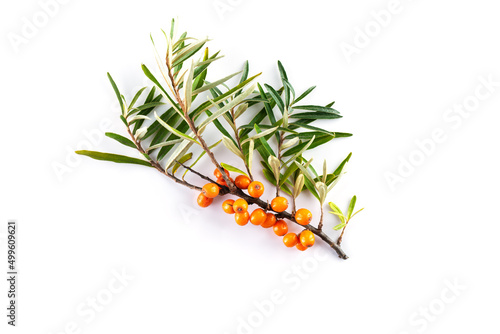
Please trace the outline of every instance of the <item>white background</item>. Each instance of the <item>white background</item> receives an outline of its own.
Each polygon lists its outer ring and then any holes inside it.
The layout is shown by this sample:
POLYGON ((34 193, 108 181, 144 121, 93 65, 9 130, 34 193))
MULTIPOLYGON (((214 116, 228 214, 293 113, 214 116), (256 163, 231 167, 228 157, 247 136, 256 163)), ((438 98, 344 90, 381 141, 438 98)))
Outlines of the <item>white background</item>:
MULTIPOLYGON (((498 332, 499 290, 498 256, 500 224, 497 213, 499 180, 498 144, 500 60, 498 7, 491 1, 402 1, 383 28, 371 13, 391 8, 390 1, 325 2, 255 1, 71 1, 60 5, 39 30, 15 48, 10 40, 44 10, 36 0, 11 2, 2 1, 0 13, 2 43, 0 68, 2 80, 1 201, 0 220, 15 219, 19 222, 19 322, 15 331, 5 324, 6 283, 0 284, 2 333, 198 333, 445 333, 498 332), (209 36, 211 51, 221 50, 226 55, 208 76, 210 80, 239 70, 246 59, 250 59, 251 73, 263 72, 260 82, 278 83, 276 60, 282 60, 297 91, 302 91, 314 84, 318 87, 306 102, 324 105, 333 99, 345 118, 322 125, 332 130, 354 133, 354 137, 332 141, 328 148, 314 151, 316 166, 326 157, 332 169, 352 150, 353 156, 346 175, 328 198, 344 208, 354 193, 364 211, 351 222, 343 243, 350 260, 341 261, 321 243, 304 253, 285 248, 272 231, 253 226, 239 227, 215 205, 207 210, 195 207, 196 194, 145 168, 100 162, 88 159, 79 160, 59 179, 53 165, 66 164, 71 152, 87 140, 86 132, 98 136, 93 149, 128 154, 128 149, 101 137, 100 122, 111 121, 114 132, 123 133, 114 96, 105 74, 109 70, 128 99, 145 82, 139 64, 155 65, 148 34, 153 33, 160 42, 160 28, 168 29, 171 17, 178 17, 181 27, 197 37, 209 36), (418 164, 391 188, 386 173, 397 174, 402 160, 414 158, 418 164), (107 290, 115 272, 124 270, 133 277, 120 292, 110 294, 107 290), (78 311, 92 298, 112 297, 94 318, 78 311), (354 44, 360 30, 369 29, 371 35, 351 58, 344 55, 340 45, 354 44), (427 141, 438 128, 445 138, 423 157, 415 141, 427 141), (254 305, 281 291, 283 300, 263 313, 254 305), (475 99, 476 89, 486 95, 480 77, 498 82, 487 98, 475 99), (468 117, 458 119, 446 110, 471 102, 468 117), (447 291, 449 282, 461 285, 459 292, 447 291)), ((238 161, 220 146, 214 153, 230 164, 238 161)), ((328 214, 324 228, 334 238, 336 219, 328 214)), ((318 215, 317 205, 306 195, 300 202, 318 215)), ((209 174, 214 168, 204 159, 199 168, 209 174)), ((5 226, 1 229, 2 254, 5 254, 5 226)), ((210 142, 216 140, 215 130, 207 134, 210 142)), ((264 198, 273 196, 269 186, 264 198)))

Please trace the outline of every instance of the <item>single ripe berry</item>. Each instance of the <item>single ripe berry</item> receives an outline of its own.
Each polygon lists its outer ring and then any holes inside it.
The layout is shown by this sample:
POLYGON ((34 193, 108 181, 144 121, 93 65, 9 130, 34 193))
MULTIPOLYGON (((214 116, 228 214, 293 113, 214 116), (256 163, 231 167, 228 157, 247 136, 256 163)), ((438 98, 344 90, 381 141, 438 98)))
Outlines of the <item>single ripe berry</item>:
POLYGON ((209 183, 205 185, 204 185, 202 189, 203 194, 207 197, 210 198, 215 198, 219 193, 219 187, 217 184, 213 183, 209 183))
POLYGON ((263 209, 259 208, 255 210, 254 210, 250 216, 250 222, 254 225, 261 225, 265 222, 267 217, 266 213, 263 209))
POLYGON ((229 200, 225 200, 222 204, 223 211, 229 214, 234 214, 235 212, 233 208, 233 205, 235 201, 231 199, 227 199, 229 200))
POLYGON ((270 213, 268 213, 267 212, 265 221, 261 224, 262 227, 267 228, 273 227, 276 222, 276 218, 274 214, 270 213))
POLYGON ((301 232, 299 236, 300 244, 301 244, 305 247, 310 247, 314 245, 315 241, 315 237, 313 233, 309 230, 305 230, 301 232))
POLYGON ((236 213, 235 216, 235 220, 238 225, 243 226, 247 224, 249 220, 249 215, 248 211, 247 211, 240 213, 236 213))
POLYGON ((294 233, 288 233, 283 237, 283 241, 286 246, 289 247, 293 247, 297 245, 299 241, 298 236, 294 233))
POLYGON ((248 208, 248 204, 245 200, 240 198, 241 199, 237 199, 233 204, 233 209, 235 212, 236 213, 240 213, 247 212, 248 208))
POLYGON ((308 247, 304 246, 299 242, 298 244, 297 242, 296 248, 301 251, 305 251, 308 247))
POLYGON ((308 225, 312 220, 312 214, 309 210, 302 208, 296 211, 295 218, 296 222, 301 225, 308 225))
POLYGON ((279 220, 274 224, 273 229, 274 233, 278 236, 284 236, 288 231, 288 227, 287 223, 283 220, 279 220))
POLYGON ((288 207, 288 201, 286 198, 282 197, 275 197, 271 202, 271 207, 274 211, 278 212, 282 212, 286 210, 288 207))
POLYGON ((255 198, 259 198, 264 192, 264 187, 262 183, 258 181, 252 181, 248 186, 248 191, 249 195, 255 198))
POLYGON ((213 198, 209 198, 207 197, 202 193, 200 193, 197 199, 197 202, 200 207, 207 207, 213 202, 213 198))
MULTIPOLYGON (((214 171, 214 176, 218 179, 219 179, 223 178, 221 173, 217 167, 214 171)), ((228 172, 225 168, 224 170, 228 178, 230 176, 229 171, 228 172)))
POLYGON ((245 175, 238 175, 235 180, 235 185, 240 189, 247 189, 251 181, 249 177, 245 175))

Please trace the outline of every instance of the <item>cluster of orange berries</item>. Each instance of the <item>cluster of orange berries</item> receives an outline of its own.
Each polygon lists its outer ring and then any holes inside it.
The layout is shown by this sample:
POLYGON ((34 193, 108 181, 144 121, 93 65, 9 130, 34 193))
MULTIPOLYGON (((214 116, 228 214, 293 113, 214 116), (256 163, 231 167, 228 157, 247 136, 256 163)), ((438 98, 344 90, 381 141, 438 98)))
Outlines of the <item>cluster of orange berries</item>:
MULTIPOLYGON (((315 237, 311 231, 306 229, 299 234, 293 233, 288 233, 288 224, 283 220, 277 220, 275 215, 260 208, 255 209, 251 214, 248 211, 248 202, 244 199, 240 198, 236 200, 231 199, 225 200, 222 204, 223 211, 229 214, 234 214, 236 223, 241 226, 246 225, 249 221, 254 225, 259 225, 265 228, 273 228, 274 233, 278 236, 283 237, 284 244, 288 247, 295 247, 302 251, 314 245, 315 237)), ((198 197, 197 201, 199 206, 204 207, 208 207, 218 195, 220 189, 219 185, 227 185, 218 169, 215 169, 214 174, 217 178, 217 184, 213 183, 209 183, 203 186, 202 191, 198 197)), ((227 170, 224 170, 228 178, 240 189, 246 189, 251 197, 258 198, 264 193, 264 185, 258 181, 251 181, 249 177, 245 175, 238 175, 234 181, 227 170)), ((309 224, 312 220, 312 213, 308 210, 303 208, 296 211, 295 215, 295 219, 297 223, 304 226, 309 224)), ((272 210, 279 213, 285 211, 288 207, 288 200, 283 197, 277 197, 272 200, 270 205, 272 210)))

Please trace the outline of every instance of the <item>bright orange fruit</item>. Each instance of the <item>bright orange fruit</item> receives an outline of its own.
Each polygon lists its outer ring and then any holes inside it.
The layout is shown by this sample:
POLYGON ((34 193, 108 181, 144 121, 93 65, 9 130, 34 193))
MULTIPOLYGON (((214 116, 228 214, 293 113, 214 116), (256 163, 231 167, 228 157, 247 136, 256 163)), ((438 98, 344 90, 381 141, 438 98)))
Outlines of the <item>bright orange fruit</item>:
POLYGON ((293 247, 297 245, 299 241, 298 236, 294 233, 288 233, 283 237, 283 241, 286 246, 289 247, 293 247))
POLYGON ((259 198, 264 192, 264 186, 261 182, 257 181, 252 181, 248 186, 248 191, 249 195, 255 198, 259 198))
POLYGON ((238 175, 235 180, 235 185, 240 189, 247 189, 251 181, 249 177, 245 175, 238 175))
POLYGON ((266 213, 263 209, 259 208, 255 210, 254 210, 250 216, 250 222, 255 225, 261 225, 265 222, 267 217, 266 213))
POLYGON ((296 211, 295 218, 296 222, 301 225, 308 225, 312 220, 312 214, 309 210, 302 208, 296 211))
POLYGON ((205 196, 209 198, 215 198, 219 193, 219 187, 217 184, 213 183, 208 183, 203 186, 202 191, 205 196))
POLYGON ((273 226, 273 230, 276 235, 279 236, 284 236, 288 231, 288 227, 287 223, 283 220, 278 220, 273 226))
POLYGON ((262 227, 267 228, 273 227, 276 222, 276 218, 274 214, 270 213, 267 213, 266 215, 266 219, 261 225, 262 227))
MULTIPOLYGON (((219 178, 223 178, 221 173, 217 167, 214 171, 214 176, 219 179, 219 178)), ((228 177, 230 176, 229 170, 228 172, 225 168, 224 170, 225 172, 228 177)))
POLYGON ((301 244, 305 247, 310 247, 314 245, 315 241, 315 237, 313 233, 309 230, 305 230, 301 232, 299 236, 300 244, 301 244))
POLYGON ((248 208, 248 204, 246 201, 246 200, 239 198, 241 199, 237 199, 233 204, 233 209, 235 212, 236 213, 240 213, 247 212, 248 208))
POLYGON ((213 202, 213 198, 209 198, 207 197, 202 193, 200 193, 197 199, 197 202, 200 207, 207 207, 213 202))
POLYGON ((271 202, 271 207, 274 211, 278 212, 282 212, 286 210, 288 207, 288 201, 286 198, 282 197, 275 197, 271 202))
POLYGON ((238 225, 243 226, 247 224, 249 220, 249 215, 248 211, 244 211, 246 212, 236 213, 235 216, 235 220, 238 225))
POLYGON ((233 205, 235 201, 231 199, 227 199, 229 200, 225 200, 222 204, 223 211, 229 214, 233 214, 235 213, 233 207, 233 205))

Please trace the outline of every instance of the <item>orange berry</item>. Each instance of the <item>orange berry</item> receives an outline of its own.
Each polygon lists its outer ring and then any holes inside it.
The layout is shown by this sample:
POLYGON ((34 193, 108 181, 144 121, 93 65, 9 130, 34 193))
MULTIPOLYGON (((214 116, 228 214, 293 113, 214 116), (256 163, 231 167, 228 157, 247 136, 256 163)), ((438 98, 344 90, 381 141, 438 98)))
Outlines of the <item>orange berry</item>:
POLYGON ((197 199, 197 202, 200 207, 207 207, 213 202, 213 198, 209 198, 207 197, 202 193, 200 193, 197 199))
POLYGON ((279 236, 284 236, 288 231, 288 227, 287 223, 283 220, 278 220, 273 226, 273 230, 276 235, 279 236))
POLYGON ((246 212, 236 213, 235 216, 235 220, 238 225, 243 226, 247 224, 249 220, 249 215, 248 211, 244 211, 246 212))
MULTIPOLYGON (((222 175, 218 168, 216 168, 213 173, 216 178, 221 179, 221 178, 223 179, 222 175)), ((228 172, 225 168, 224 171, 228 177, 230 176, 229 171, 228 172)))
POLYGON ((295 219, 297 223, 304 226, 309 224, 312 220, 312 214, 309 210, 302 208, 301 207, 295 214, 295 219))
POLYGON ((296 248, 301 251, 305 251, 308 247, 304 246, 299 242, 298 244, 297 242, 296 248))
POLYGON ((245 175, 238 175, 235 180, 235 185, 240 189, 247 189, 251 181, 249 177, 245 175))
POLYGON ((266 213, 263 209, 259 208, 255 210, 254 210, 250 216, 250 222, 255 225, 260 225, 265 222, 267 217, 266 213))
POLYGON ((275 197, 271 202, 271 207, 274 211, 278 212, 282 212, 286 210, 288 207, 288 201, 286 198, 282 197, 275 197))
POLYGON ((229 214, 233 214, 235 213, 233 208, 233 204, 235 201, 231 199, 227 199, 229 200, 225 200, 222 204, 223 211, 229 214))
POLYGON ((313 233, 309 230, 305 230, 301 232, 299 236, 300 242, 304 247, 310 247, 314 245, 315 241, 315 237, 313 233))
POLYGON ((203 194, 207 197, 210 198, 215 198, 219 193, 219 187, 217 184, 213 183, 209 183, 205 185, 204 185, 202 189, 203 194))
POLYGON ((264 192, 264 186, 261 182, 257 181, 252 181, 248 186, 248 191, 249 195, 255 198, 259 198, 264 192))
POLYGON ((274 214, 270 213, 268 213, 267 212, 265 221, 261 224, 262 227, 267 228, 273 227, 276 222, 276 218, 274 214))
POLYGON ((245 200, 240 198, 241 199, 237 199, 233 204, 233 208, 235 212, 236 213, 240 213, 247 212, 248 208, 248 204, 245 200))
POLYGON ((293 247, 297 245, 299 241, 298 236, 294 233, 288 233, 283 237, 283 241, 286 246, 289 247, 293 247))

